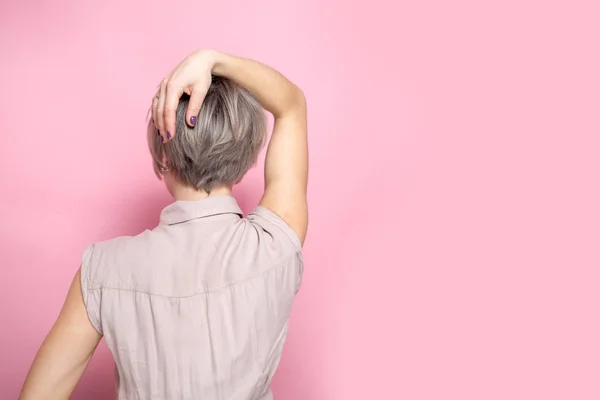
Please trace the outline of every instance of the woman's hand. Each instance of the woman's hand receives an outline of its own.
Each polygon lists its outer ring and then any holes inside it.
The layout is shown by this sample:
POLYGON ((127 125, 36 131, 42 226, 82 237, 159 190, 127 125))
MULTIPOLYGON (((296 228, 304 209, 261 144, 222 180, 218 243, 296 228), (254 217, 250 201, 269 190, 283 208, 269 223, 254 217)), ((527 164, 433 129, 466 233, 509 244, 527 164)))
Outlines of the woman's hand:
POLYGON ((152 108, 152 115, 155 125, 159 131, 163 141, 169 141, 176 133, 176 112, 180 98, 184 92, 191 96, 186 116, 187 123, 191 126, 195 126, 202 102, 211 84, 212 78, 212 69, 214 64, 215 52, 211 50, 198 50, 187 56, 162 82, 158 91, 153 99, 152 108))

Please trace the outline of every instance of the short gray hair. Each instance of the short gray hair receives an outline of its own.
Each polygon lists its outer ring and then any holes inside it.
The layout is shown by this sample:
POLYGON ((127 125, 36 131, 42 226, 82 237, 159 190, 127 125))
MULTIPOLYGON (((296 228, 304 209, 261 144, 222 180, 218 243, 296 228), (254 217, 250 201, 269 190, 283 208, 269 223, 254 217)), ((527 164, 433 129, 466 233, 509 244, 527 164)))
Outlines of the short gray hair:
POLYGON ((181 182, 194 188, 208 192, 221 185, 232 185, 239 182, 256 161, 258 155, 264 144, 266 135, 266 117, 261 104, 251 92, 230 80, 219 77, 213 77, 211 85, 202 104, 195 127, 190 127, 186 121, 186 112, 190 97, 185 94, 180 99, 176 113, 176 133, 173 139, 163 144, 159 135, 151 120, 148 125, 148 141, 155 172, 160 178, 164 152, 169 169, 181 182))

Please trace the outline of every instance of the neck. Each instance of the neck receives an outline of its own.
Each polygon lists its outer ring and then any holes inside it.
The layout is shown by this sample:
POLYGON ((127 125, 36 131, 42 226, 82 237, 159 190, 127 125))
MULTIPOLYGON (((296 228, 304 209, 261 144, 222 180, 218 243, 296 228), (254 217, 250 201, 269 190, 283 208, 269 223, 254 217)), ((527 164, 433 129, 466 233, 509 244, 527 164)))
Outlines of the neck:
POLYGON ((179 186, 173 190, 173 196, 176 201, 196 201, 208 198, 208 197, 225 196, 232 196, 232 188, 226 186, 213 188, 210 193, 208 193, 202 189, 198 190, 190 187, 184 186, 179 186))

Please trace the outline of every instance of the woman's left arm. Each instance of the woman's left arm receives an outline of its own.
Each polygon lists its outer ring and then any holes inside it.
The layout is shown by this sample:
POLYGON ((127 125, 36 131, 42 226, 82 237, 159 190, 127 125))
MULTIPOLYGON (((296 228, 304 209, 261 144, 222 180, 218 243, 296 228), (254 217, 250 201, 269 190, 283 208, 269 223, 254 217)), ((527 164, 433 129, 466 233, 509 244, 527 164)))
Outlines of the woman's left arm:
POLYGON ((89 320, 82 296, 80 277, 79 269, 72 283, 65 302, 58 318, 37 354, 24 385, 19 400, 49 400, 68 399, 79 381, 102 336, 95 329, 89 320))

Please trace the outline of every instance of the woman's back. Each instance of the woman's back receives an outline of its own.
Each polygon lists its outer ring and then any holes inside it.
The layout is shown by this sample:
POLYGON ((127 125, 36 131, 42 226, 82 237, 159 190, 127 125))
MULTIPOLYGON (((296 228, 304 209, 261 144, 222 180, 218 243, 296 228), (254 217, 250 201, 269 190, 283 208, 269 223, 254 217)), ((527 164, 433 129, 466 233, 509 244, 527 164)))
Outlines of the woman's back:
POLYGON ((70 397, 102 337, 106 340, 117 365, 118 400, 253 400, 273 398, 269 386, 281 357, 293 300, 300 286, 303 269, 301 251, 308 225, 307 183, 308 175, 308 152, 305 98, 301 90, 278 72, 265 65, 211 50, 194 51, 163 81, 152 101, 152 117, 147 126, 147 139, 154 171, 176 201, 162 212, 159 227, 134 237, 122 237, 87 247, 81 265, 75 275, 59 317, 38 352, 22 390, 20 400, 59 399, 70 397), (265 158, 265 188, 258 208, 245 219, 232 195, 233 185, 238 184, 256 160, 267 136, 265 109, 274 116, 273 130, 265 158))
POLYGON ((81 274, 84 299, 91 322, 104 336, 117 364, 119 399, 267 399, 271 397, 269 385, 280 359, 294 296, 300 285, 302 273, 301 244, 296 234, 282 219, 264 207, 259 207, 244 219, 234 197, 218 196, 196 201, 178 201, 164 209, 158 228, 134 237, 123 237, 88 247, 84 253, 81 274))

